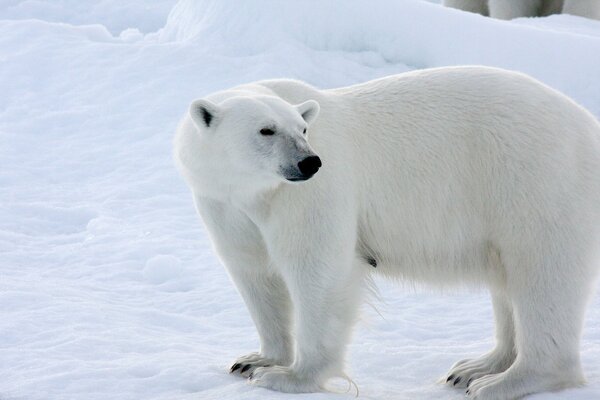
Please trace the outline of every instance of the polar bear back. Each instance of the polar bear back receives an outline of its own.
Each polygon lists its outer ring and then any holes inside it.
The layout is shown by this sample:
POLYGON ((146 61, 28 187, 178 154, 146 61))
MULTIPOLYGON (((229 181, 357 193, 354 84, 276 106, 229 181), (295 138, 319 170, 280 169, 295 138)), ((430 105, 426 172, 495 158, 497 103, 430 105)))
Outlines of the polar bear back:
MULTIPOLYGON (((596 240, 599 219, 600 185, 597 172, 600 168, 600 126, 594 117, 567 97, 522 74, 486 67, 458 67, 424 70, 385 78, 346 88, 321 91, 295 81, 268 81, 260 83, 293 104, 312 98, 321 103, 321 114, 310 133, 310 141, 323 161, 322 172, 306 184, 343 189, 348 197, 357 199, 356 214, 359 236, 358 248, 363 247, 385 265, 412 264, 412 278, 429 275, 427 267, 440 261, 455 261, 455 268, 485 269, 488 257, 485 243, 524 242, 540 238, 550 218, 557 218, 552 224, 561 224, 563 219, 579 221, 581 230, 589 233, 590 240, 596 240), (431 243, 438 244, 435 250, 424 253, 423 248, 432 249, 431 243)), ((295 197, 310 192, 309 186, 289 188, 295 197)), ((431 274, 440 279, 439 268, 432 266, 431 274)))
MULTIPOLYGON (((310 140, 318 151, 336 157, 343 153, 344 167, 335 166, 363 185, 401 185, 418 177, 428 187, 442 188, 430 180, 472 185, 492 180, 498 185, 500 178, 509 179, 513 191, 519 183, 532 190, 541 185, 540 179, 557 180, 578 184, 581 179, 589 184, 597 180, 600 126, 591 114, 564 95, 523 74, 488 67, 457 67, 424 70, 385 78, 345 88, 321 91, 296 81, 267 81, 261 83, 286 100, 296 103, 312 98, 321 103, 321 115, 311 134, 310 140), (531 173, 524 175, 523 168, 531 173), (517 180, 512 174, 520 175, 517 180)), ((405 187, 390 187, 391 192, 405 187)), ((369 190, 360 190, 367 195, 369 190)))

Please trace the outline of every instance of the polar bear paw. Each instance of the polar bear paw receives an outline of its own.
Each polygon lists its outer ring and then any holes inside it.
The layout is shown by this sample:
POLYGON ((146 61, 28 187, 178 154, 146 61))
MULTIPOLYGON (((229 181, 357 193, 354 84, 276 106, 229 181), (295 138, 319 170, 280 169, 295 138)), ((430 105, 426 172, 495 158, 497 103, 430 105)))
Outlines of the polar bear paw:
POLYGON ((570 373, 563 371, 553 373, 546 371, 541 373, 531 369, 517 368, 513 366, 509 370, 496 374, 487 375, 473 381, 469 386, 466 392, 469 398, 473 400, 511 400, 520 399, 525 396, 534 393, 564 389, 579 386, 583 384, 584 380, 581 374, 577 371, 570 373))
POLYGON ((248 378, 255 369, 259 367, 266 367, 278 364, 281 364, 275 360, 265 357, 260 354, 255 352, 238 358, 233 364, 230 368, 230 373, 234 374, 238 374, 244 377, 248 378))
POLYGON ((448 373, 445 383, 458 388, 464 388, 469 387, 470 383, 484 376, 503 372, 509 368, 513 362, 515 358, 514 354, 506 352, 497 351, 493 351, 475 359, 469 359, 460 361, 455 364, 448 373))
POLYGON ((249 383, 255 386, 267 388, 273 390, 290 393, 308 393, 321 391, 320 385, 313 379, 300 376, 289 367, 279 366, 266 366, 257 368, 250 374, 249 383))
POLYGON ((544 389, 541 387, 538 388, 538 383, 536 377, 530 377, 524 381, 521 379, 515 379, 505 372, 497 374, 487 375, 472 382, 466 392, 469 399, 476 400, 510 400, 519 399, 528 394, 533 393, 537 390, 544 389), (524 385, 518 385, 519 383, 524 385))

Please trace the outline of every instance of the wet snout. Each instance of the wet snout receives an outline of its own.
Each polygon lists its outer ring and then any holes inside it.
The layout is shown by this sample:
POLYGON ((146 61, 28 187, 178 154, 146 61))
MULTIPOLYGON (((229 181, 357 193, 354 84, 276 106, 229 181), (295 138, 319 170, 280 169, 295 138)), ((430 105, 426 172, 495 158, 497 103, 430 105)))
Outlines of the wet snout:
POLYGON ((307 179, 313 176, 318 170, 322 165, 322 163, 319 157, 315 155, 306 157, 297 164, 298 168, 302 175, 307 177, 307 179))
POLYGON ((308 143, 305 139, 298 139, 288 141, 286 162, 287 166, 283 167, 283 175, 286 180, 294 182, 307 180, 314 176, 322 166, 322 162, 320 158, 310 147, 308 143))
POLYGON ((302 158, 293 166, 288 167, 284 172, 284 177, 289 181, 295 182, 300 181, 304 181, 309 179, 317 173, 322 164, 321 160, 318 156, 311 152, 312 153, 302 158))

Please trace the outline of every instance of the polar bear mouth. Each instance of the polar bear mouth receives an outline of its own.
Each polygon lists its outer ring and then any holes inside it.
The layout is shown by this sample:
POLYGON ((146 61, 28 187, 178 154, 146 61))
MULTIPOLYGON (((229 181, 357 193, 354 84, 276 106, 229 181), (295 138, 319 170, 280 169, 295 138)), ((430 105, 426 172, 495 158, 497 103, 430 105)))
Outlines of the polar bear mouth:
POLYGON ((301 176, 295 177, 285 177, 285 179, 292 182, 296 182, 305 181, 311 178, 312 176, 312 175, 310 176, 305 176, 299 177, 301 176))
POLYGON ((311 178, 315 174, 302 174, 300 171, 293 168, 284 168, 286 169, 282 169, 281 174, 284 179, 290 182, 302 182, 307 180, 311 178))

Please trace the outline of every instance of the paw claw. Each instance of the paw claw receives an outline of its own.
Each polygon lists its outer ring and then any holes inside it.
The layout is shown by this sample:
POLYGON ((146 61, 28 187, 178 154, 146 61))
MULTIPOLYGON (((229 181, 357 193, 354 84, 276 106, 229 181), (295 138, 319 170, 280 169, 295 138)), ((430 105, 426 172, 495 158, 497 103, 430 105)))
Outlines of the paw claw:
POLYGON ((251 364, 249 364, 245 365, 241 370, 241 373, 243 373, 247 371, 251 366, 251 364))
POLYGON ((230 369, 230 373, 233 373, 234 372, 241 367, 241 364, 239 363, 235 363, 230 369))
POLYGON ((457 388, 470 388, 470 397, 480 397, 478 389, 473 386, 479 379, 485 376, 496 374, 506 370, 511 365, 514 360, 514 354, 500 349, 488 353, 478 358, 463 360, 455 364, 448 373, 447 383, 452 385, 457 388))

